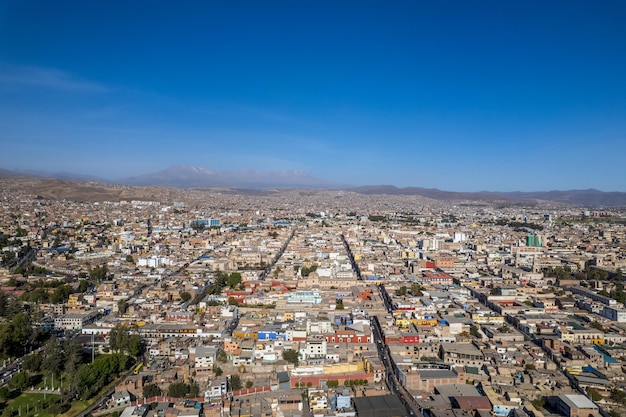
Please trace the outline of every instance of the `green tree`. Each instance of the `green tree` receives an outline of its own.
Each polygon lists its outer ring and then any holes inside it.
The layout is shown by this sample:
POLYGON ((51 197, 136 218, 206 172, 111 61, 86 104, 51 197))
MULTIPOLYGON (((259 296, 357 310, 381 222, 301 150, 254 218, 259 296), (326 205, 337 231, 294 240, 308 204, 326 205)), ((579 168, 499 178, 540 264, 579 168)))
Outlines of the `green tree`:
POLYGON ((149 383, 145 385, 144 386, 142 392, 144 398, 149 398, 162 395, 162 391, 159 386, 153 383, 149 383))
POLYGON ((190 398, 197 398, 199 395, 200 389, 198 385, 194 383, 193 383, 189 385, 189 394, 188 394, 190 398))
POLYGON ((102 281, 103 280, 107 277, 108 273, 108 271, 106 265, 102 265, 94 268, 89 271, 89 275, 91 279, 98 281, 102 281))
POLYGON ((398 291, 397 290, 397 295, 402 296, 406 296, 407 292, 407 287, 403 285, 403 287, 402 285, 398 291))
POLYGON ((31 380, 29 375, 25 372, 20 372, 16 374, 15 374, 10 381, 11 388, 12 387, 16 389, 22 390, 22 391, 26 389, 30 386, 30 382, 31 380))
POLYGON ((58 375, 62 372, 64 366, 65 358, 64 360, 63 350, 59 341, 54 336, 48 340, 44 346, 43 355, 42 365, 42 369, 48 373, 58 375))
POLYGON ((187 302, 192 298, 190 293, 185 291, 184 291, 180 293, 180 297, 183 302, 187 302))
POLYGON ((73 288, 69 285, 65 284, 56 288, 50 297, 50 302, 54 304, 59 304, 67 302, 69 298, 69 295, 73 292, 73 288))
POLYGON ((341 299, 337 299, 336 301, 336 305, 335 309, 338 310, 344 310, 343 300, 341 299))
POLYGON ((176 398, 184 398, 190 392, 189 385, 182 382, 178 382, 180 383, 174 383, 169 385, 168 390, 168 396, 176 398))
POLYGON ((596 402, 601 401, 604 397, 596 390, 591 388, 587 388, 587 393, 592 401, 596 402))
POLYGON ((217 352, 216 356, 216 360, 221 363, 225 363, 228 361, 228 357, 226 353, 223 349, 219 349, 217 352))
POLYGON ((115 353, 110 355, 102 355, 95 359, 94 363, 82 365, 79 369, 76 376, 76 394, 85 401, 97 393, 105 386, 113 380, 119 374, 126 371, 130 367, 131 362, 127 356, 119 353, 115 353))
POLYGON ((301 276, 306 277, 308 277, 310 273, 314 272, 318 268, 318 264, 314 264, 309 267, 302 267, 301 272, 301 276))
POLYGON ((282 353, 282 358, 287 361, 297 366, 298 366, 299 362, 299 355, 298 351, 291 349, 284 349, 282 353))
POLYGON ((230 380, 230 387, 232 391, 236 391, 242 389, 242 383, 240 378, 239 375, 231 375, 230 380))
POLYGON ((32 347, 36 340, 38 333, 32 326, 29 316, 24 313, 19 313, 12 317, 10 322, 0 325, 0 356, 8 357, 13 356, 21 356, 32 347))
POLYGON ((129 336, 128 345, 128 350, 130 354, 131 355, 136 357, 141 355, 143 352, 143 345, 142 340, 140 335, 136 334, 132 334, 129 336))
POLYGON ((10 399, 11 396, 11 392, 8 387, 4 386, 0 388, 0 402, 5 402, 10 399))
POLYGON ((241 274, 237 272, 234 272, 229 275, 227 280, 227 284, 230 288, 234 288, 242 281, 242 277, 241 274))
POLYGON ((245 387, 248 389, 252 388, 252 387, 254 384, 255 383, 251 380, 247 380, 245 384, 245 387))
POLYGON ((214 372, 215 376, 219 377, 220 376, 223 374, 223 370, 219 367, 214 367, 214 372))
POLYGON ((124 326, 118 324, 115 328, 112 329, 109 335, 109 345, 111 349, 120 353, 128 349, 129 344, 130 336, 128 329, 124 326))
POLYGON ((7 296, 4 292, 0 291, 0 317, 5 317, 7 313, 8 301, 9 301, 7 296))
POLYGON ((544 397, 540 397, 531 401, 532 405, 538 410, 540 411, 544 407, 545 403, 545 399, 544 397))
POLYGON ((79 293, 83 293, 86 291, 87 291, 89 285, 88 281, 83 279, 79 281, 79 285, 78 290, 79 293))
POLYGON ((131 263, 135 263, 134 259, 132 255, 129 254, 125 256, 127 257, 125 258, 126 262, 131 263))
POLYGON ((423 294, 423 292, 422 292, 424 288, 420 285, 416 283, 413 283, 410 290, 412 295, 415 296, 422 296, 423 294))
POLYGON ((626 404, 626 394, 623 390, 616 388, 614 388, 611 392, 610 396, 609 398, 614 401, 621 404, 626 404))
POLYGON ((36 373, 40 371, 43 359, 42 355, 36 354, 32 354, 26 356, 23 361, 23 365, 24 369, 32 373, 36 373))

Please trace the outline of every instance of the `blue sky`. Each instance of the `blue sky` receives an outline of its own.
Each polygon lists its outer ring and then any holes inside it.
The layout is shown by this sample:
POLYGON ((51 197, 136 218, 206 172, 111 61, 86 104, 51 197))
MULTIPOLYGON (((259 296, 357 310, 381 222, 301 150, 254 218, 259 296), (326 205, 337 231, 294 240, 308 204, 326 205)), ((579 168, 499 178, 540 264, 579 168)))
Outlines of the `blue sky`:
POLYGON ((626 24, 626 1, 442 1, 356 1, 154 2, 16 1, 0 2, 0 168, 74 172, 112 179, 152 172, 180 164, 223 170, 303 170, 323 179, 351 185, 378 184, 431 187, 459 191, 514 191, 595 188, 607 191, 626 191, 626 24))

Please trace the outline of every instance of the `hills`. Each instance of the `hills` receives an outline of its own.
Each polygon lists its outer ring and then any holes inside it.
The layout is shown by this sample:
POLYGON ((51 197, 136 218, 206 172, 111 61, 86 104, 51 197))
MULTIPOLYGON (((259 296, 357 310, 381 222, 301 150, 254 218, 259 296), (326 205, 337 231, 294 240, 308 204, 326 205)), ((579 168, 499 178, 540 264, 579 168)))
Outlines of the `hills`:
MULTIPOLYGON (((143 175, 111 181, 92 176, 62 172, 54 173, 21 170, 15 171, 0 169, 0 178, 9 179, 24 177, 35 179, 64 180, 60 182, 48 182, 48 190, 62 186, 65 190, 74 189, 67 195, 79 197, 83 200, 91 200, 90 193, 103 194, 112 197, 120 194, 120 187, 111 193, 111 189, 119 186, 146 187, 170 187, 182 189, 199 188, 219 188, 251 192, 255 190, 304 189, 335 190, 344 190, 363 195, 413 195, 441 201, 477 201, 507 203, 544 201, 593 207, 607 207, 626 206, 626 192, 605 192, 593 189, 581 190, 525 192, 458 192, 441 190, 433 188, 411 187, 399 188, 392 185, 374 185, 351 187, 320 179, 301 171, 269 171, 251 170, 229 171, 210 170, 205 168, 176 165, 160 171, 143 175)), ((136 194, 125 188, 123 194, 136 194)), ((38 187, 38 194, 49 194, 38 187)))
POLYGON ((177 165, 158 172, 134 177, 121 179, 115 182, 123 184, 142 186, 146 185, 155 186, 168 186, 182 188, 214 187, 235 188, 265 189, 280 188, 300 188, 333 189, 340 188, 339 184, 334 183, 316 178, 302 171, 267 171, 253 170, 225 171, 211 170, 203 168, 177 165))

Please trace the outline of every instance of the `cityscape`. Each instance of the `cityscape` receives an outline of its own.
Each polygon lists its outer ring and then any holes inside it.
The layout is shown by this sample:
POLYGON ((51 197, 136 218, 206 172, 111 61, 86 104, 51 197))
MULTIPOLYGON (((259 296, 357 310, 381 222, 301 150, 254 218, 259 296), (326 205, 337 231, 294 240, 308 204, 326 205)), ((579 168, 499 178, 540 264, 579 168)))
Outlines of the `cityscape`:
POLYGON ((0 417, 626 417, 626 213, 626 4, 623 0, 524 2, 483 0, 251 1, 108 2, 7 0, 0 3, 0 417))
MULTIPOLYGON (((285 190, 268 193, 229 189, 194 189, 101 185, 102 190, 123 188, 136 196, 112 201, 109 194, 92 193, 73 200, 45 198, 37 193, 39 184, 57 180, 34 178, 9 178, 1 180, 2 215, 0 219, 2 261, 0 294, 3 415, 184 416, 521 416, 618 416, 626 410, 624 362, 626 358, 626 314, 623 270, 626 266, 626 211, 620 207, 590 208, 538 200, 525 202, 447 201, 404 195, 366 195, 344 190, 285 190)), ((66 187, 86 185, 67 181, 66 187)))

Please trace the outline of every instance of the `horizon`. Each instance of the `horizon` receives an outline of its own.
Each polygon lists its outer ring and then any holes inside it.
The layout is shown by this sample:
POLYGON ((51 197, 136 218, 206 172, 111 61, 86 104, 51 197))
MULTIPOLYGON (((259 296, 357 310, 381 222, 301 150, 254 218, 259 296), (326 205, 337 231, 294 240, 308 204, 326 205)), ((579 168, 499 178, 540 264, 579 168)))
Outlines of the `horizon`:
POLYGON ((496 2, 425 4, 401 1, 391 7, 380 2, 352 3, 270 1, 265 3, 223 4, 189 2, 171 7, 151 3, 150 8, 114 1, 103 6, 74 1, 58 4, 40 2, 35 6, 16 1, 0 3, 0 168, 91 175, 111 181, 160 171, 177 164, 221 171, 303 171, 319 179, 354 186, 391 184, 399 188, 418 187, 461 192, 565 191, 594 189, 606 192, 626 192, 622 163, 626 150, 626 28, 626 2, 610 1, 600 4, 561 1, 512 4, 496 2))
MULTIPOLYGON (((503 194, 516 193, 534 193, 567 192, 572 191, 576 192, 593 191, 598 191, 604 193, 621 193, 621 191, 609 190, 604 190, 593 187, 589 188, 567 189, 551 189, 519 190, 515 189, 509 190, 489 190, 485 189, 475 190, 465 190, 461 191, 452 189, 443 189, 421 185, 414 185, 400 186, 393 184, 368 184, 356 185, 344 183, 335 183, 335 186, 296 186, 292 187, 286 185, 280 186, 277 188, 292 189, 309 189, 347 191, 354 189, 366 187, 393 187, 400 190, 409 188, 415 188, 427 190, 433 190, 456 193, 471 193, 475 194, 488 193, 499 193, 503 194)), ((99 182, 96 180, 102 180, 104 184, 125 184, 124 180, 125 181, 135 177, 106 178, 73 172, 62 171, 58 172, 39 171, 28 169, 6 170, 18 174, 22 174, 26 177, 32 176, 43 179, 56 179, 81 182, 99 182), (67 175, 75 177, 94 177, 94 180, 66 178, 61 178, 62 175, 67 175)), ((292 172, 296 172, 313 178, 322 182, 332 182, 326 179, 316 177, 305 171, 291 170, 293 171, 261 171, 259 172, 271 174, 273 173, 282 174, 292 172)), ((209 168, 181 165, 174 165, 157 172, 145 173, 147 175, 153 174, 173 168, 179 167, 208 169, 209 168)), ((220 170, 219 173, 234 173, 250 171, 256 172, 260 171, 254 169, 243 169, 235 171, 220 170)), ((191 186, 191 187, 160 185, 175 188, 197 188, 197 186, 191 186)), ((269 187, 253 187, 250 189, 269 189, 276 188, 276 186, 269 187)), ((148 185, 126 184, 132 186, 140 187, 148 185)), ((207 184, 208 187, 221 187, 217 185, 207 184)), ((228 188, 242 188, 240 187, 225 187, 228 188)), ((0 170, 6 169, 0 166, 0 170)))

